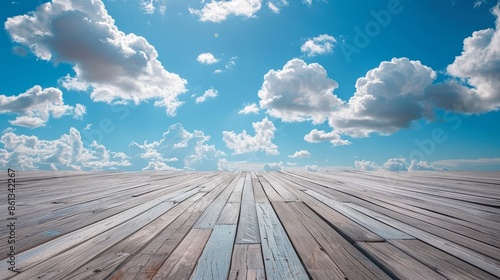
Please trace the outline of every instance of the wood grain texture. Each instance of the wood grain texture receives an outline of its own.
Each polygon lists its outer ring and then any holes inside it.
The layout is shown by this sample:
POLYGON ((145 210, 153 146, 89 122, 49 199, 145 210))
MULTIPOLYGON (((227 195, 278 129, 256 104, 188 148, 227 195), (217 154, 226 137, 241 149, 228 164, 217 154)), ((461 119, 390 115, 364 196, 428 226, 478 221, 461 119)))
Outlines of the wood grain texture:
MULTIPOLYGON (((187 279, 338 279, 500 279, 500 172, 366 172, 352 170, 329 172, 282 171, 278 172, 200 172, 172 171, 116 172, 42 171, 16 172, 16 272, 10 272, 5 253, 0 254, 0 279, 110 279, 114 280, 187 279)), ((2 225, 0 251, 9 252, 7 238, 11 229, 2 225)), ((0 211, 0 219, 6 221, 6 211, 0 211)), ((0 172, 0 180, 6 179, 5 172, 0 172)), ((0 200, 0 207, 6 206, 5 200, 0 200)))
POLYGON ((256 207, 259 225, 263 255, 265 265, 266 273, 268 279, 307 279, 309 278, 301 262, 272 207, 270 203, 257 203, 256 207))
POLYGON ((216 225, 206 245, 194 271, 191 277, 192 280, 203 279, 212 279, 214 280, 227 278, 229 272, 234 241, 236 230, 236 225, 216 225))

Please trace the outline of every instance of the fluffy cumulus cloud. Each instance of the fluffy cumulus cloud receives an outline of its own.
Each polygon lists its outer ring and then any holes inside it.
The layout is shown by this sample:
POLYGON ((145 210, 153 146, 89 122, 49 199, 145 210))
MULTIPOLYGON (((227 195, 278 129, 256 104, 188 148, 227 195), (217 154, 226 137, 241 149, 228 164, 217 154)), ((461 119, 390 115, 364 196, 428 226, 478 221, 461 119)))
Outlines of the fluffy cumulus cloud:
POLYGON ((220 61, 216 58, 215 57, 213 54, 209 53, 203 53, 199 55, 198 54, 197 61, 203 64, 214 64, 220 61))
POLYGON ((207 90, 206 90, 203 95, 200 96, 195 99, 196 104, 197 103, 201 103, 204 102, 208 99, 212 99, 218 96, 218 91, 212 88, 207 90))
POLYGON ((239 0, 217 1, 212 0, 211 2, 204 4, 201 10, 189 8, 189 12, 199 17, 200 21, 221 22, 225 20, 230 16, 240 16, 249 18, 254 16, 262 7, 262 0, 239 0))
POLYGON ((234 154, 242 154, 262 151, 269 155, 279 155, 278 148, 273 142, 274 136, 276 129, 273 123, 266 117, 260 122, 253 122, 252 126, 255 132, 254 136, 249 135, 245 130, 238 134, 232 131, 223 131, 223 140, 228 148, 234 151, 234 154))
POLYGON ((59 118, 65 115, 73 115, 74 118, 81 119, 86 113, 86 108, 84 105, 78 104, 74 107, 64 104, 62 96, 62 92, 58 89, 52 87, 44 89, 37 85, 21 94, 13 96, 0 95, 0 113, 9 114, 16 114, 17 116, 14 120, 10 120, 9 123, 13 125, 34 128, 44 126, 49 121, 50 117, 59 118))
POLYGON ((60 80, 61 84, 68 89, 77 90, 90 90, 91 98, 95 101, 111 103, 116 102, 133 102, 137 104, 146 100, 155 100, 154 106, 165 107, 168 115, 175 115, 177 108, 183 104, 178 100, 178 96, 186 91, 185 85, 186 81, 176 74, 166 71, 158 59, 158 54, 154 47, 148 43, 146 39, 133 33, 127 34, 118 30, 113 19, 107 12, 102 1, 75 1, 53 0, 52 3, 44 3, 28 14, 8 18, 5 24, 5 28, 14 42, 28 48, 37 58, 57 64, 63 62, 73 64, 74 76, 67 75, 60 80))
POLYGON ((430 162, 424 161, 412 160, 409 167, 408 168, 409 171, 430 171, 443 170, 443 168, 436 167, 433 163, 428 163, 430 162))
POLYGON ((386 170, 391 171, 406 171, 408 170, 406 158, 401 158, 391 158, 387 160, 388 161, 384 163, 382 167, 386 170))
POLYGON ((142 11, 147 14, 153 14, 155 11, 154 0, 140 0, 140 2, 139 3, 142 11))
POLYGON ((365 137, 374 132, 385 134, 390 134, 402 128, 407 128, 413 121, 432 116, 432 109, 426 101, 425 90, 436 78, 436 73, 429 67, 422 65, 420 61, 412 61, 406 58, 393 58, 392 60, 383 62, 376 68, 369 71, 366 76, 358 79, 355 86, 357 91, 350 99, 347 106, 332 116, 329 123, 338 133, 342 133, 357 137, 365 137))
POLYGON ((250 103, 252 104, 245 105, 245 107, 239 111, 238 110, 238 114, 245 114, 243 115, 252 114, 257 114, 259 113, 259 109, 256 103, 250 103))
POLYGON ((335 146, 349 145, 351 142, 347 140, 343 139, 341 139, 341 136, 333 131, 329 132, 326 132, 322 130, 313 129, 313 130, 303 137, 306 142, 313 143, 317 143, 321 142, 328 141, 335 146))
POLYGON ((38 169, 73 169, 82 170, 109 169, 131 165, 127 156, 123 153, 110 152, 105 147, 94 142, 88 147, 84 147, 79 131, 71 127, 68 134, 63 134, 60 138, 53 140, 42 140, 35 136, 18 135, 13 132, 7 132, 3 134, 0 140, 4 147, 0 151, 0 163, 3 167, 18 168, 23 170, 38 169))
POLYGON ((309 157, 312 155, 308 152, 310 151, 304 150, 298 150, 300 151, 296 151, 293 155, 289 155, 288 157, 293 158, 304 158, 309 157))
POLYGON ((283 163, 281 160, 280 162, 266 163, 264 165, 263 169, 266 171, 279 171, 283 170, 283 163))
POLYGON ((334 45, 335 45, 337 41, 334 37, 327 34, 323 34, 318 36, 311 39, 308 39, 301 47, 301 51, 309 56, 323 55, 327 54, 332 53, 334 45))
POLYGON ((380 166, 379 166, 375 163, 371 161, 362 160, 360 161, 355 161, 354 163, 355 167, 357 170, 366 171, 372 171, 380 169, 380 166))
POLYGON ((319 170, 317 165, 306 165, 305 168, 306 171, 313 172, 318 172, 318 170, 319 170))
POLYGON ((206 144, 210 140, 210 136, 206 135, 201 131, 195 130, 192 132, 187 131, 179 122, 169 127, 160 140, 149 143, 145 141, 141 144, 133 141, 129 146, 132 156, 142 159, 148 163, 145 169, 150 170, 184 169, 185 170, 216 170, 218 167, 218 162, 225 153, 215 148, 215 146, 206 144))
POLYGON ((339 86, 336 82, 327 77, 327 72, 322 66, 316 63, 306 64, 302 59, 292 59, 286 63, 282 70, 270 70, 264 77, 264 81, 262 86, 258 93, 260 99, 260 107, 267 110, 268 114, 274 117, 279 118, 286 122, 298 122, 310 120, 315 124, 322 123, 329 116, 331 112, 342 106, 342 102, 337 96, 333 94, 333 90, 339 86))
POLYGON ((491 10, 496 17, 495 29, 491 28, 474 32, 471 37, 465 38, 462 54, 456 57, 454 62, 447 67, 448 74, 456 78, 445 83, 439 84, 429 88, 429 95, 438 107, 452 111, 470 113, 482 113, 500 109, 500 3, 491 10))

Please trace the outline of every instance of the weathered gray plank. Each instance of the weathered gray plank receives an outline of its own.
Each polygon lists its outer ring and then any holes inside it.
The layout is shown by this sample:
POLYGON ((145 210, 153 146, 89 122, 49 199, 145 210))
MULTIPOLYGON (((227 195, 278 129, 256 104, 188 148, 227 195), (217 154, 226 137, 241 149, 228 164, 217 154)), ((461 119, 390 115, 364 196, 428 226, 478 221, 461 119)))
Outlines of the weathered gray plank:
POLYGON ((234 241, 236 230, 236 225, 216 225, 207 243, 191 277, 191 279, 197 280, 198 279, 224 279, 228 277, 230 267, 234 241))
POLYGON ((233 280, 252 280, 250 279, 259 280, 265 280, 265 272, 264 265, 262 257, 262 252, 259 244, 235 244, 233 252, 231 265, 230 272, 228 279, 233 280))
POLYGON ((262 249, 266 272, 267 279, 309 279, 304 268, 274 211, 272 207, 269 203, 257 203, 256 206, 262 245, 262 249))
POLYGON ((386 242, 370 243, 361 242, 356 244, 359 248, 367 253, 379 263, 394 276, 398 279, 417 280, 426 280, 430 279, 437 280, 446 280, 446 278, 436 272, 403 252, 389 243, 386 242))
POLYGON ((192 229, 183 240, 163 265, 152 278, 153 280, 168 279, 188 279, 194 268, 212 231, 211 229, 192 229))
POLYGON ((223 209, 221 213, 217 222, 217 224, 231 224, 235 225, 238 223, 238 219, 240 211, 240 203, 232 202, 227 202, 223 209))
POLYGON ((237 232, 236 239, 236 243, 260 243, 260 238, 258 225, 255 206, 255 202, 251 177, 247 174, 245 180, 245 184, 243 189, 242 198, 242 202, 240 211, 240 215, 237 232))
POLYGON ((385 239, 415 239, 412 236, 386 224, 380 222, 373 218, 353 209, 344 205, 344 203, 339 202, 325 196, 316 192, 308 189, 305 193, 306 193, 327 205, 333 209, 372 231, 385 239))

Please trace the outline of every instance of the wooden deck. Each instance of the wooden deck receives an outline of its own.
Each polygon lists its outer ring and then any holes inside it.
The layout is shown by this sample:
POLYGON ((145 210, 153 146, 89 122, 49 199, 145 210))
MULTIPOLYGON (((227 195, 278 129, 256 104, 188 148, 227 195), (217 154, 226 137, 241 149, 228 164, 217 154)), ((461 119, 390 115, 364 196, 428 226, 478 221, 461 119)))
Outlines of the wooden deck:
POLYGON ((6 257, 10 246, 6 238, 9 234, 6 199, 7 172, 2 172, 1 179, 5 186, 2 192, 1 209, 0 279, 298 279, 500 279, 500 173, 460 172, 416 172, 394 173, 343 171, 319 173, 299 172, 148 172, 126 173, 92 172, 18 172, 16 176, 15 248, 17 272, 11 272, 6 257))

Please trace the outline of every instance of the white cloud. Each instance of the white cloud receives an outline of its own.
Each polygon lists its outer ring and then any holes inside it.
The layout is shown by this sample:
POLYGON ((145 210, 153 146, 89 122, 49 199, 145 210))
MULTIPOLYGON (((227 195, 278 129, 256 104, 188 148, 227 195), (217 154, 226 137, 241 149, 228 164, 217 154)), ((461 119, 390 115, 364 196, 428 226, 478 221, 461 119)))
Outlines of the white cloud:
POLYGON ((278 14, 280 10, 276 5, 271 2, 268 2, 268 8, 273 12, 277 14, 278 14))
POLYGON ((156 0, 140 0, 140 4, 141 8, 142 11, 147 14, 153 14, 155 11, 155 7, 153 3, 156 0))
POLYGON ((74 109, 74 117, 75 119, 79 119, 81 120, 86 113, 86 106, 80 104, 76 104, 75 108, 74 109))
POLYGON ((296 151, 293 155, 289 155, 288 157, 293 158, 304 158, 309 157, 312 155, 306 150, 298 150, 300 151, 296 151))
POLYGON ((371 161, 362 160, 360 161, 355 161, 354 163, 355 167, 357 170, 366 171, 371 171, 378 170, 382 167, 379 166, 375 163, 371 161))
POLYGON ((196 103, 200 103, 204 102, 208 99, 210 99, 214 98, 218 96, 218 91, 212 88, 207 90, 206 90, 202 96, 197 97, 195 101, 196 103))
POLYGON ((158 59, 158 54, 153 46, 149 44, 145 38, 132 33, 126 34, 122 32, 116 27, 113 19, 107 12, 102 1, 77 1, 53 0, 52 3, 45 3, 37 7, 36 11, 24 15, 8 18, 5 24, 5 28, 13 41, 30 49, 39 59, 51 61, 55 64, 62 62, 73 64, 74 76, 67 75, 60 80, 61 84, 68 89, 79 90, 91 89, 91 100, 110 103, 121 102, 132 102, 136 104, 148 100, 155 100, 154 106, 165 107, 168 115, 175 115, 177 108, 183 104, 176 98, 186 91, 185 85, 187 82, 176 74, 166 71, 158 59))
POLYGON ((35 136, 17 135, 12 132, 8 132, 2 135, 0 142, 5 146, 2 150, 4 167, 19 168, 23 170, 36 169, 76 169, 80 170, 103 169, 114 167, 121 167, 131 165, 126 155, 122 153, 110 152, 102 145, 97 144, 93 142, 88 149, 84 147, 78 130, 70 127, 69 134, 63 134, 59 139, 53 140, 42 140, 35 136), (4 154, 8 154, 7 158, 4 154))
POLYGON ((263 169, 266 171, 279 171, 283 170, 283 163, 281 160, 278 164, 277 162, 271 163, 265 163, 263 169))
POLYGON ((328 133, 322 130, 313 129, 313 130, 308 133, 308 134, 304 136, 304 140, 307 142, 312 143, 317 143, 321 142, 328 141, 335 146, 350 145, 351 143, 350 141, 343 139, 341 139, 341 136, 333 131, 328 133))
POLYGON ((147 170, 162 171, 179 170, 175 168, 170 166, 163 162, 159 161, 150 161, 147 166, 142 169, 143 170, 147 170))
POLYGON ((475 8, 479 8, 480 6, 486 3, 486 0, 476 0, 474 3, 473 7, 475 8))
POLYGON ((214 54, 208 53, 202 53, 197 57, 197 61, 203 64, 214 64, 219 62, 219 59, 217 59, 212 55, 214 54))
POLYGON ((430 163, 426 161, 421 161, 413 160, 409 163, 406 158, 401 157, 399 158, 393 158, 389 159, 381 166, 377 165, 375 162, 363 160, 354 162, 355 168, 362 171, 374 171, 378 170, 395 171, 428 171, 445 170, 442 168, 436 167, 434 163, 430 163))
POLYGON ((377 132, 381 134, 390 134, 402 128, 407 128, 414 121, 426 117, 432 117, 432 109, 425 96, 425 89, 436 79, 436 73, 430 68, 421 64, 420 61, 412 61, 406 58, 394 58, 390 61, 384 61, 376 68, 369 71, 366 76, 358 79, 356 83, 356 92, 350 99, 346 107, 332 115, 329 120, 330 126, 335 128, 336 133, 347 134, 354 137, 367 137, 370 133, 377 132))
POLYGON ((92 124, 87 124, 84 128, 83 130, 90 130, 92 126, 92 124))
POLYGON ((164 5, 160 5, 159 8, 159 13, 162 15, 164 15, 166 11, 166 6, 164 5))
POLYGON ((279 155, 278 148, 272 141, 274 138, 274 133, 276 130, 273 123, 266 117, 260 122, 253 122, 252 126, 255 132, 255 136, 250 136, 244 129, 242 133, 237 134, 232 131, 223 131, 223 140, 228 148, 234 151, 234 154, 239 154, 255 152, 262 151, 269 155, 279 155))
POLYGON ((313 5, 312 4, 312 0, 302 0, 302 3, 307 4, 309 6, 313 5))
POLYGON ((236 64, 236 61, 237 57, 233 57, 225 64, 224 69, 218 69, 214 71, 214 74, 219 74, 228 71, 232 70, 236 64))
POLYGON ((408 168, 409 171, 428 171, 443 170, 443 168, 439 168, 437 167, 432 163, 430 163, 426 161, 422 161, 412 160, 410 165, 408 168))
POLYGON ((201 10, 189 8, 189 13, 196 15, 200 18, 200 21, 221 22, 227 19, 227 17, 232 15, 237 16, 241 16, 249 18, 253 17, 261 8, 262 4, 262 0, 239 0, 219 1, 215 1, 213 0, 209 3, 205 4, 201 10))
POLYGON ((259 109, 255 102, 247 105, 245 107, 238 112, 238 114, 246 114, 244 115, 251 114, 257 114, 259 113, 259 109))
POLYGON ((220 158, 225 155, 222 151, 216 149, 214 145, 205 144, 210 140, 210 136, 204 134, 202 131, 196 130, 189 132, 179 123, 169 127, 160 140, 154 141, 150 143, 146 141, 142 144, 133 141, 129 146, 131 153, 135 156, 147 160, 148 164, 145 168, 149 169, 160 168, 169 168, 195 170, 216 170, 220 158))
POLYGON ((282 70, 270 70, 264 77, 264 81, 262 86, 258 93, 260 99, 260 107, 267 110, 268 114, 274 117, 279 118, 286 122, 298 122, 310 120, 315 124, 322 123, 330 114, 334 110, 342 105, 342 101, 333 94, 333 90, 339 86, 335 81, 328 78, 326 70, 320 65, 316 63, 306 64, 303 60, 297 59, 292 59, 286 63, 282 70))
POLYGON ((491 10, 496 17, 495 29, 491 28, 474 32, 471 37, 464 39, 464 46, 461 55, 456 57, 454 62, 447 67, 448 74, 458 79, 439 84, 429 88, 429 95, 438 106, 444 109, 458 112, 473 113, 480 113, 498 110, 500 107, 500 3, 491 10))
POLYGON ((309 57, 319 55, 323 55, 327 54, 332 53, 334 45, 335 45, 337 41, 334 37, 327 34, 323 34, 313 38, 312 39, 308 39, 301 47, 301 52, 306 53, 309 57))
POLYGON ((298 163, 286 162, 287 165, 292 166, 296 166, 297 164, 298 163))
POLYGON ((305 168, 306 171, 313 172, 318 172, 318 170, 319 170, 317 165, 306 165, 305 168))
POLYGON ((406 157, 405 159, 401 157, 399 158, 393 158, 386 160, 388 161, 383 164, 383 169, 390 171, 406 171, 408 170, 406 157))
POLYGON ((44 126, 49 121, 50 117, 59 118, 64 115, 73 114, 74 118, 81 119, 86 113, 86 108, 84 105, 78 104, 74 107, 64 104, 61 91, 59 89, 50 87, 50 88, 43 89, 37 85, 23 93, 15 96, 10 96, 0 95, 0 114, 14 114, 18 115, 15 120, 8 121, 13 125, 28 127, 33 128, 44 126))

